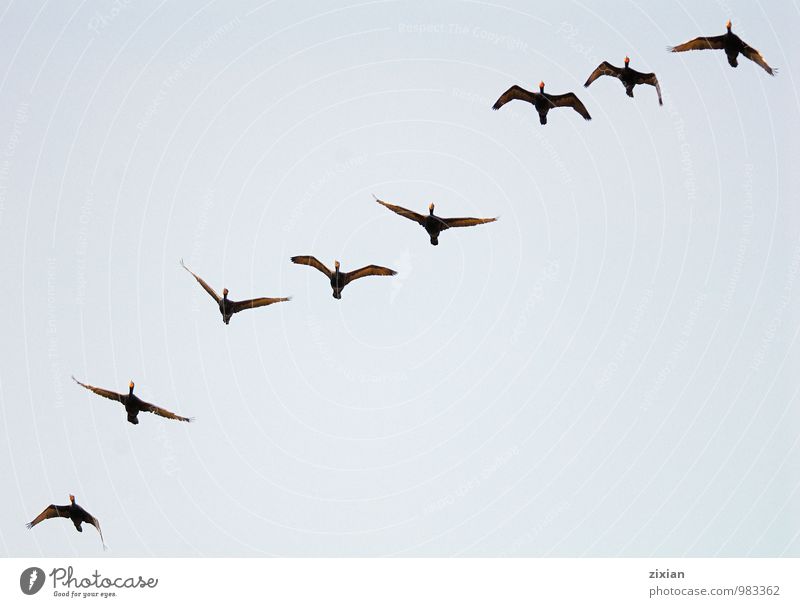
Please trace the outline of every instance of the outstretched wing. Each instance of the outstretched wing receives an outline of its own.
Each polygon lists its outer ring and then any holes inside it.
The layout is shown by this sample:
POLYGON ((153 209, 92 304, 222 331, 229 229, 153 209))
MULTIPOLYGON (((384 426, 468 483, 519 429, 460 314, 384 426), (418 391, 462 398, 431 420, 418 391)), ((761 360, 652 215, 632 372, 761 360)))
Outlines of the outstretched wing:
POLYGON ((290 301, 291 297, 275 298, 261 297, 263 298, 257 298, 236 302, 232 307, 234 313, 247 309, 255 308, 269 305, 280 302, 290 301))
POLYGON ((523 100, 534 104, 535 97, 535 93, 526 90, 517 85, 513 85, 501 95, 492 107, 493 110, 497 110, 510 101, 515 100, 523 100))
POLYGON ((188 271, 197 281, 212 298, 219 304, 221 299, 217 293, 201 278, 193 272, 186 267, 182 259, 181 259, 180 263, 182 267, 188 271))
POLYGON ((663 104, 660 86, 656 77, 655 73, 637 73, 637 82, 640 84, 648 84, 654 86, 657 92, 658 99, 659 105, 663 105, 663 104))
POLYGON ((32 521, 25 525, 29 529, 43 521, 50 518, 60 517, 69 518, 69 506, 58 506, 51 504, 32 521))
POLYGON ((760 66, 769 74, 774 76, 777 71, 777 68, 772 68, 768 65, 759 51, 743 42, 743 47, 742 54, 746 57, 760 66))
POLYGON ((396 275, 397 272, 388 268, 375 265, 369 265, 361 268, 344 274, 344 286, 355 280, 367 276, 389 276, 396 275))
POLYGON ((88 512, 84 511, 83 522, 91 525, 95 527, 99 533, 101 538, 101 542, 105 551, 107 547, 105 544, 102 531, 98 520, 88 512))
POLYGON ((592 73, 584 84, 585 87, 587 87, 598 78, 605 75, 608 76, 619 77, 621 69, 614 66, 606 61, 603 61, 592 73))
POLYGON ((324 274, 330 279, 333 273, 323 264, 313 256, 295 256, 290 258, 293 263, 304 265, 308 265, 313 267, 317 269, 324 274))
POLYGON ((109 399, 124 403, 123 399, 123 395, 115 392, 83 383, 79 381, 72 375, 72 379, 81 386, 95 393, 96 394, 109 399))
POLYGON ((725 36, 706 37, 699 37, 679 45, 672 47, 668 47, 668 50, 672 52, 680 52, 692 50, 717 49, 723 49, 725 36))
POLYGON ((375 197, 375 200, 380 204, 397 214, 412 220, 423 226, 425 223, 425 216, 399 206, 385 202, 375 197))
POLYGON ((591 117, 584 105, 574 93, 570 92, 562 95, 548 95, 550 102, 556 107, 571 107, 581 115, 585 120, 591 120, 591 117))
POLYGON ((468 218, 440 218, 442 225, 442 229, 457 227, 466 227, 478 225, 493 222, 497 220, 497 218, 468 218))
POLYGON ((142 402, 140 406, 141 410, 153 413, 159 416, 180 421, 189 422, 193 421, 193 419, 177 415, 168 410, 146 402, 142 402))

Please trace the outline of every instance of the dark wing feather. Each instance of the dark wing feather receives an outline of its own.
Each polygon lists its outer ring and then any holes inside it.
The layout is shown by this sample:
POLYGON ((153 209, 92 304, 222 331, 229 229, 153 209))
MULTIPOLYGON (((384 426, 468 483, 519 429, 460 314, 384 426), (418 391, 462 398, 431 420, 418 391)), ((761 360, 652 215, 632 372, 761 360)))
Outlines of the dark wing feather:
POLYGON ((180 416, 175 414, 168 410, 146 402, 142 401, 140 405, 141 410, 153 413, 159 416, 170 419, 187 422, 193 421, 193 419, 180 416))
POLYGON ((367 276, 391 276, 397 274, 397 272, 388 268, 375 265, 369 265, 361 268, 344 274, 344 286, 355 280, 367 276))
POLYGON ((657 92, 658 99, 659 105, 663 105, 661 90, 655 73, 637 73, 638 81, 639 84, 648 84, 654 86, 657 92))
POLYGON ((526 90, 517 85, 513 85, 501 95, 492 107, 493 110, 497 110, 510 101, 515 100, 522 100, 533 104, 535 100, 535 93, 526 90))
POLYGON ((182 259, 180 260, 181 266, 189 272, 212 298, 219 304, 221 299, 217 293, 201 278, 193 272, 186 267, 182 259))
POLYGON ((290 301, 291 297, 275 298, 261 297, 263 298, 256 298, 242 301, 234 302, 232 308, 234 313, 247 309, 255 308, 269 305, 280 302, 290 301))
POLYGON ((72 379, 81 386, 103 397, 120 402, 123 402, 123 395, 115 392, 83 383, 79 381, 72 375, 72 379))
POLYGON ((412 220, 424 226, 425 222, 425 216, 399 206, 385 202, 375 197, 375 200, 380 204, 397 214, 412 220))
POLYGON ((290 258, 293 263, 304 265, 308 265, 313 267, 317 269, 324 274, 330 279, 333 273, 323 264, 313 256, 295 256, 290 258))
POLYGON ((574 93, 570 92, 562 95, 548 95, 550 102, 556 107, 571 107, 580 114, 585 120, 591 120, 591 117, 584 105, 574 93))
POLYGON ((98 519, 97 519, 86 511, 84 509, 82 512, 82 521, 95 527, 99 533, 101 538, 101 542, 104 550, 108 547, 105 544, 102 531, 98 519))
POLYGON ((605 75, 615 77, 619 77, 622 70, 604 60, 592 73, 584 84, 585 87, 587 87, 598 78, 605 75))
POLYGON ((70 514, 69 515, 70 506, 58 506, 51 504, 32 521, 25 525, 29 529, 46 519, 60 517, 69 518, 70 514))
POLYGON ((464 218, 439 218, 442 224, 442 228, 444 229, 456 227, 466 227, 478 225, 493 222, 497 220, 497 218, 471 218, 468 217, 464 218))
POLYGON ((746 57, 760 66, 769 74, 774 76, 777 71, 777 68, 772 68, 768 65, 759 51, 743 42, 743 47, 742 54, 746 57))
POLYGON ((699 37, 679 45, 672 47, 668 47, 668 50, 672 52, 680 52, 692 50, 717 49, 723 49, 724 45, 725 35, 720 36, 710 37, 699 37))

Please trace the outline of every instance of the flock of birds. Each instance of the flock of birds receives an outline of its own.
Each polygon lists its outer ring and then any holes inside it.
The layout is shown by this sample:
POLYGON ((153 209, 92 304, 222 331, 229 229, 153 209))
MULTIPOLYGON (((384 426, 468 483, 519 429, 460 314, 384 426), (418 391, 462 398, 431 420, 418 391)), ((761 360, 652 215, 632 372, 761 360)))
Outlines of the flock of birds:
MULTIPOLYGON (((726 25, 727 32, 723 35, 711 37, 699 37, 674 47, 667 47, 670 52, 680 52, 692 50, 716 49, 725 51, 729 64, 733 67, 738 67, 738 56, 741 54, 759 65, 769 74, 774 76, 777 70, 769 66, 760 53, 732 32, 732 24, 729 19, 726 25)), ((573 92, 557 95, 552 95, 544 92, 544 82, 539 82, 539 93, 529 91, 517 85, 511 87, 501 95, 491 109, 497 110, 512 100, 521 100, 532 104, 537 111, 542 125, 547 124, 547 113, 552 109, 558 107, 571 107, 586 120, 591 120, 591 116, 579 98, 573 92)), ((659 105, 663 105, 660 86, 655 73, 643 73, 629 67, 630 58, 626 56, 624 60, 624 67, 620 68, 604 61, 593 71, 584 84, 586 88, 600 76, 609 76, 617 78, 622 82, 629 97, 633 97, 633 88, 640 83, 654 86, 657 93, 659 105)))
MULTIPOLYGON (((670 52, 710 49, 724 50, 729 64, 737 68, 740 54, 756 63, 772 76, 778 71, 770 67, 759 52, 732 32, 732 25, 729 19, 726 34, 712 37, 699 37, 674 47, 667 47, 670 52)), ((497 110, 510 101, 519 100, 530 102, 537 111, 542 125, 546 124, 548 110, 559 107, 571 107, 587 120, 592 119, 585 106, 573 92, 554 96, 544 92, 544 82, 540 82, 538 93, 528 91, 515 84, 501 95, 491 109, 497 110)), ((442 231, 456 227, 468 227, 493 222, 498 218, 478 218, 468 217, 444 218, 434 215, 434 204, 430 203, 428 215, 424 215, 376 198, 376 202, 397 214, 421 225, 428 233, 431 245, 438 245, 438 239, 442 231)), ((339 260, 334 260, 334 270, 330 269, 312 255, 291 256, 292 263, 314 267, 329 279, 333 297, 340 300, 342 290, 352 281, 368 276, 392 276, 397 273, 392 269, 376 265, 368 265, 350 272, 341 272, 339 260)), ((100 396, 120 403, 125 407, 128 423, 138 424, 138 413, 147 412, 172 420, 191 422, 193 418, 180 416, 168 410, 141 400, 134 393, 134 382, 130 381, 128 394, 123 394, 81 382, 73 377, 74 381, 84 388, 100 396)), ((601 76, 613 76, 621 81, 629 97, 633 97, 633 88, 639 84, 648 84, 656 88, 659 105, 663 105, 659 83, 655 74, 639 72, 629 67, 630 58, 625 56, 624 67, 620 68, 604 61, 591 73, 584 85, 588 86, 601 76)), ((290 297, 263 297, 239 301, 228 300, 228 289, 224 287, 222 297, 205 281, 186 267, 182 259, 181 264, 216 302, 225 324, 229 324, 232 316, 241 311, 289 301, 290 297)), ((70 504, 61 506, 51 504, 26 526, 30 529, 44 520, 52 518, 69 518, 78 532, 82 532, 82 523, 90 524, 98 530, 104 550, 106 547, 98 520, 75 502, 75 495, 69 495, 70 504)))

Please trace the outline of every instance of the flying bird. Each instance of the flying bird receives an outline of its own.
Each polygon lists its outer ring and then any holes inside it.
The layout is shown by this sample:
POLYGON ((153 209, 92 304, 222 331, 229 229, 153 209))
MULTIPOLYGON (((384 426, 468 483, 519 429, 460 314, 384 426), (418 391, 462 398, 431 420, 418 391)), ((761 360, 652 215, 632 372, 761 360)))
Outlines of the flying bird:
POLYGON ((315 268, 324 274, 330 279, 330 283, 333 290, 333 297, 337 299, 341 299, 341 292, 351 281, 367 276, 392 276, 398 274, 395 271, 385 267, 374 265, 369 265, 354 271, 348 272, 340 272, 340 264, 338 260, 334 262, 334 271, 330 270, 313 256, 293 256, 291 260, 294 264, 307 265, 315 268))
POLYGON ((629 67, 630 58, 627 55, 624 60, 624 68, 620 68, 613 65, 606 61, 604 61, 594 70, 583 86, 587 87, 598 78, 602 76, 612 76, 619 79, 626 89, 626 94, 633 99, 633 89, 636 84, 648 84, 654 86, 657 92, 659 105, 663 105, 660 87, 657 79, 655 73, 643 73, 635 70, 629 67))
POLYGON ((225 325, 229 324, 232 315, 243 310, 265 306, 281 302, 290 301, 291 297, 275 298, 264 297, 240 301, 228 300, 228 288, 223 288, 223 296, 221 297, 200 277, 186 267, 181 259, 181 266, 191 274, 203 288, 217 303, 225 325))
POLYGON ((679 52, 691 50, 716 49, 721 49, 725 51, 729 64, 734 68, 738 66, 737 58, 740 53, 763 68, 769 74, 774 76, 777 72, 777 68, 772 68, 768 65, 759 51, 747 44, 732 32, 732 24, 729 19, 726 25, 727 31, 725 35, 710 37, 699 37, 674 47, 667 47, 670 52, 679 52))
POLYGON ((70 501, 70 505, 50 505, 32 521, 26 524, 26 528, 30 529, 44 520, 57 517, 70 518, 78 532, 82 532, 82 524, 86 523, 95 527, 99 533, 104 550, 106 549, 100 524, 98 520, 75 502, 75 496, 70 494, 69 497, 70 501))
POLYGON ((150 412, 162 417, 187 422, 192 422, 193 418, 182 417, 162 408, 143 401, 133 394, 134 386, 134 381, 129 381, 129 394, 120 394, 112 391, 82 383, 73 376, 72 379, 81 386, 91 391, 100 396, 122 403, 126 409, 128 422, 135 425, 139 423, 138 418, 139 412, 150 412))
POLYGON ((591 117, 583 104, 575 94, 571 92, 559 95, 551 95, 544 92, 544 82, 539 82, 539 93, 531 92, 524 89, 517 85, 514 85, 501 95, 491 109, 497 110, 510 101, 515 100, 522 100, 533 104, 539 115, 541 125, 547 124, 547 114, 550 109, 557 107, 571 107, 587 120, 591 120, 591 117))
POLYGON ((430 237, 430 241, 432 245, 438 245, 438 238, 441 232, 449 228, 458 227, 465 227, 478 225, 493 222, 498 218, 442 218, 434 215, 434 204, 430 202, 428 215, 423 215, 396 205, 390 204, 375 197, 375 201, 397 214, 412 220, 418 223, 425 228, 430 237))

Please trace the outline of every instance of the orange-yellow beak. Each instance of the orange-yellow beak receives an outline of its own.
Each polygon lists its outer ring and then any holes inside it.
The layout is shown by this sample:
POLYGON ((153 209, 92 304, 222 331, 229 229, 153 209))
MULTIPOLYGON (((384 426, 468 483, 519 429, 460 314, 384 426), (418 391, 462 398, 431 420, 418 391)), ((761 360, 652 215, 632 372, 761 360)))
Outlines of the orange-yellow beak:
POLYGON ((134 385, 135 385, 133 381, 131 380, 129 383, 129 389, 132 390, 134 389, 134 385))
POLYGON ((728 20, 726 24, 726 28, 731 30, 732 24, 731 20, 728 20))

